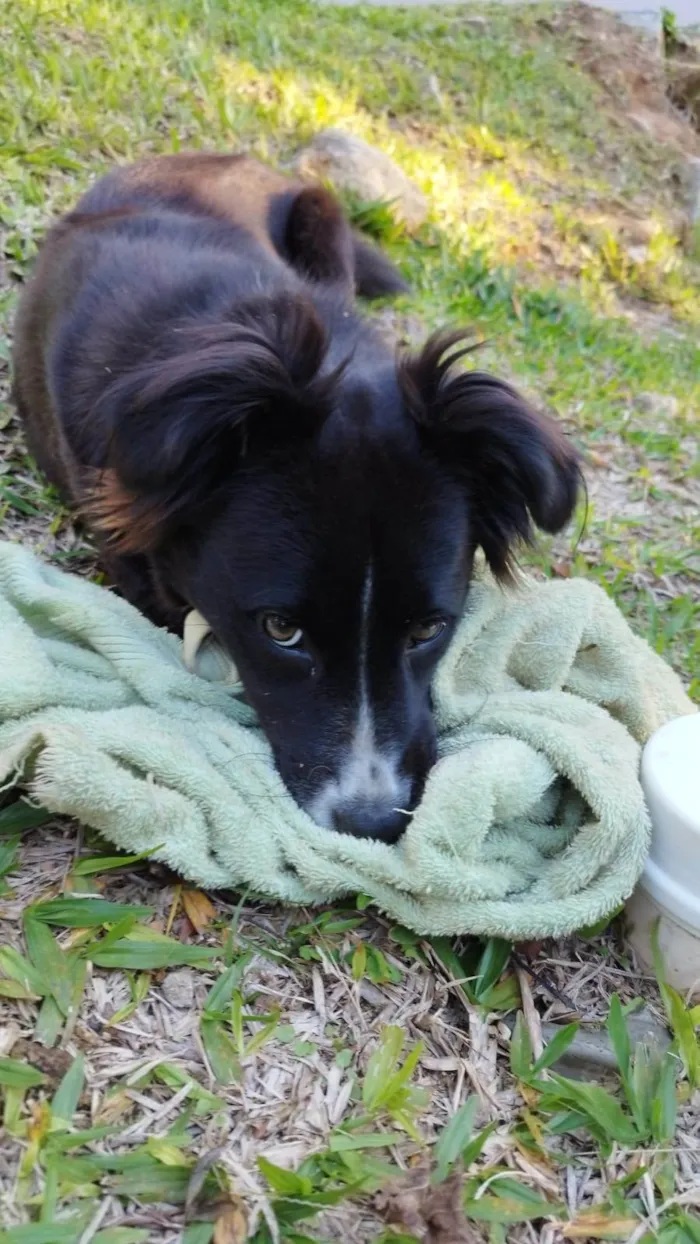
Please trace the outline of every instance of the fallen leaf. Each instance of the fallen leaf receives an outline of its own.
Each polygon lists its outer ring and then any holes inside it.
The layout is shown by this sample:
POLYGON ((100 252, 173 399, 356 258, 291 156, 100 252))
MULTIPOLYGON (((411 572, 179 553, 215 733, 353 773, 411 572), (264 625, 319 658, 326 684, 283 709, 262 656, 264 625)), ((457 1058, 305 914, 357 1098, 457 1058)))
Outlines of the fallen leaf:
POLYGON ((583 1212, 575 1219, 562 1225, 560 1229, 563 1238, 574 1240, 580 1239, 627 1240, 634 1229, 639 1226, 639 1220, 635 1218, 618 1216, 594 1210, 589 1213, 583 1212))
POLYGON ((608 468, 610 465, 610 459, 596 450, 588 450, 588 458, 591 465, 600 468, 608 468))
POLYGON ((4 1057, 8 1055, 19 1040, 20 1028, 13 1020, 10 1023, 0 1029, 0 1057, 4 1057))
POLYGON ((13 1044, 12 1054, 14 1058, 24 1060, 36 1067, 48 1077, 50 1081, 58 1082, 72 1066, 74 1060, 68 1051, 62 1048, 54 1049, 28 1039, 20 1039, 13 1044))
POLYGON ((171 931, 173 935, 177 940, 185 943, 189 941, 197 932, 194 926, 187 916, 183 914, 177 920, 171 931))
POLYGON ((146 1143, 146 1150, 160 1162, 167 1166, 185 1167, 189 1169, 191 1162, 179 1147, 162 1138, 156 1137, 150 1137, 146 1143))
POLYGON ((539 1149, 544 1152, 546 1148, 542 1123, 539 1118, 528 1109, 523 1112, 523 1121, 539 1149))
POLYGON ((213 1244, 244 1244, 248 1237, 248 1220, 245 1205, 240 1198, 236 1197, 221 1209, 215 1221, 213 1237, 213 1244))
POLYGON ((431 1186, 427 1167, 414 1167, 405 1180, 397 1180, 387 1186, 375 1199, 375 1208, 388 1225, 415 1235, 424 1244, 483 1244, 482 1236, 466 1219, 463 1208, 463 1181, 461 1172, 456 1171, 440 1184, 431 1186))
POLYGON ((34 1141, 39 1142, 43 1141, 48 1134, 51 1124, 51 1113, 50 1108, 47 1102, 31 1103, 30 1110, 32 1117, 31 1121, 28 1125, 27 1136, 30 1143, 34 1141))
POLYGON ((182 904, 191 923, 197 932, 201 934, 216 916, 216 908, 205 894, 198 890, 185 889, 182 893, 182 904))
MULTIPOLYGON (((385 1222, 401 1231, 414 1233, 423 1232, 424 1224, 421 1208, 423 1189, 402 1185, 397 1181, 388 1185, 375 1199, 375 1208, 385 1222)), ((416 1172, 412 1171, 412 1177, 416 1179, 416 1172)))
POLYGON ((520 1094, 528 1107, 535 1107, 539 1102, 540 1094, 534 1089, 524 1083, 520 1083, 518 1087, 520 1094))
MULTIPOLYGON (((550 1176, 557 1171, 556 1163, 549 1160, 544 1150, 537 1151, 523 1144, 516 1135, 514 1139, 515 1147, 526 1165, 533 1167, 544 1176, 550 1176)), ((559 1186, 553 1185, 548 1181, 548 1190, 556 1195, 559 1186)))
POLYGON ((96 1125, 112 1124, 135 1108, 134 1103, 130 1095, 125 1090, 117 1090, 104 1098, 94 1116, 94 1121, 96 1125))
POLYGON ((515 949, 521 953, 527 958, 531 960, 537 958, 545 945, 544 940, 531 940, 515 944, 515 949))

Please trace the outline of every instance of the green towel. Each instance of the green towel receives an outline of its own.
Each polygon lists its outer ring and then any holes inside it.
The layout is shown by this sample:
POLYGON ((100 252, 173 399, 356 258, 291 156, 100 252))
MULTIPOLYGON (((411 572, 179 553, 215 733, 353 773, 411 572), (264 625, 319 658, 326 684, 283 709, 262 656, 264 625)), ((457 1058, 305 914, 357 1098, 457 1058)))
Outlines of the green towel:
POLYGON ((481 571, 451 648, 438 670, 434 690, 440 757, 407 832, 397 846, 337 834, 316 826, 285 791, 251 711, 227 687, 186 672, 178 639, 157 629, 112 592, 43 564, 19 545, 0 543, 0 783, 23 786, 36 803, 92 826, 127 852, 158 848, 154 855, 200 886, 247 888, 293 903, 321 903, 357 892, 369 895, 383 911, 421 934, 477 933, 519 939, 563 934, 600 919, 629 895, 643 865, 650 828, 638 776, 640 745, 666 719, 694 711, 675 675, 637 638, 601 589, 582 580, 522 584, 506 592, 481 571))

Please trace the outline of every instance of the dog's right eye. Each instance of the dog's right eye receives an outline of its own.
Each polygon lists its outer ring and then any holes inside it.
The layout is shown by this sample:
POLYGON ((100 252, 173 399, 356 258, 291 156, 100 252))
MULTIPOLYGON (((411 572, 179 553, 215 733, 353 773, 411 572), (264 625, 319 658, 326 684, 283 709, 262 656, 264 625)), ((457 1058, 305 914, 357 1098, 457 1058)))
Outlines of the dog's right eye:
POLYGON ((286 648, 293 648, 300 647, 303 639, 303 631, 296 623, 278 614, 270 613, 263 616, 262 621, 262 626, 265 633, 276 645, 286 648))
POLYGON ((407 643, 409 648, 413 648, 428 644, 437 638, 445 629, 447 624, 444 618, 434 618, 414 623, 411 627, 408 634, 407 643))

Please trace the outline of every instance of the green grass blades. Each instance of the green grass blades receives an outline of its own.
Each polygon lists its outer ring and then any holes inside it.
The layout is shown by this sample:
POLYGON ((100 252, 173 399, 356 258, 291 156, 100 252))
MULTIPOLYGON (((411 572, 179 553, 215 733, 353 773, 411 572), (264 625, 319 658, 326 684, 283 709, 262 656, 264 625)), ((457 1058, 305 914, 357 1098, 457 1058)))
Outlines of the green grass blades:
POLYGON ((479 1107, 479 1098, 471 1095, 455 1113, 440 1134, 435 1144, 432 1155, 434 1169, 431 1178, 432 1183, 440 1183, 445 1181, 460 1163, 466 1171, 480 1154, 489 1136, 495 1130, 497 1123, 493 1121, 474 1136, 474 1123, 479 1107))
POLYGON ((70 1220, 32 1225, 12 1228, 6 1231, 0 1230, 0 1244, 78 1244, 85 1228, 85 1221, 74 1217, 70 1220))
POLYGON ((26 914, 32 919, 41 923, 74 928, 90 928, 99 927, 129 918, 133 918, 134 922, 145 919, 153 914, 153 908, 110 902, 97 897, 87 896, 83 898, 64 898, 51 900, 28 908, 26 914))
POLYGON ((41 973, 47 985, 48 993, 43 1010, 52 1015, 52 1025, 46 1030, 53 1032, 57 1011, 65 1020, 79 1007, 83 992, 86 973, 86 965, 79 950, 63 951, 51 933, 49 927, 31 915, 31 908, 24 912, 23 927, 29 956, 36 970, 41 973))
POLYGON ((503 939, 491 938, 482 943, 477 939, 470 939, 461 950, 457 948, 459 944, 447 938, 433 937, 428 943, 439 962, 469 1002, 490 1011, 510 1011, 520 1003, 520 992, 515 975, 508 970, 512 945, 503 939))
POLYGON ((475 1221, 503 1226, 508 1226, 529 1221, 565 1217, 565 1205, 555 1201, 550 1201, 517 1180, 506 1176, 493 1181, 488 1192, 477 1198, 468 1194, 465 1200, 465 1210, 467 1217, 475 1221))
POLYGON ((113 871, 128 867, 132 867, 136 864, 149 860, 161 847, 156 847, 140 853, 129 855, 125 854, 117 855, 111 855, 105 854, 92 857, 83 857, 77 861, 72 870, 73 876, 78 877, 90 876, 108 871, 113 871))
POLYGON ((426 1092, 410 1084, 410 1080, 419 1062, 423 1048, 420 1042, 410 1050, 402 1064, 401 1057, 405 1041, 405 1033, 398 1026, 387 1026, 381 1032, 377 1046, 369 1061, 362 1087, 362 1105, 369 1115, 379 1115, 385 1113, 397 1124, 402 1127, 415 1139, 419 1139, 415 1120, 427 1103, 426 1092))
POLYGON ((241 1007, 234 1004, 234 999, 243 999, 239 989, 252 956, 248 953, 242 955, 219 976, 208 995, 200 1022, 200 1033, 205 1051, 216 1080, 222 1084, 234 1083, 240 1079, 242 1070, 241 1059, 245 1052, 242 1035, 241 1007), (235 1024, 236 1040, 231 1030, 235 1024))
POLYGON ((324 1170, 323 1154, 309 1160, 296 1172, 279 1167, 261 1156, 257 1161, 258 1167, 273 1195, 271 1206, 283 1239, 289 1239, 288 1230, 298 1222, 315 1216, 324 1210, 340 1203, 362 1189, 365 1181, 348 1179, 341 1165, 331 1162, 331 1176, 324 1170))
POLYGON ((51 1111, 54 1124, 62 1124, 66 1127, 70 1126, 72 1118, 78 1107, 85 1080, 85 1074, 84 1059, 82 1055, 78 1055, 62 1079, 51 1102, 51 1111))
POLYGON ((657 922, 652 934, 652 948, 655 970, 669 1025, 674 1035, 675 1045, 683 1065, 684 1072, 692 1088, 700 1088, 700 1041, 698 1017, 687 1007, 678 993, 667 981, 665 967, 659 944, 659 927, 657 922))
POLYGON ((22 800, 18 800, 0 810, 0 838, 22 834, 45 824, 52 819, 52 814, 45 809, 35 807, 22 800))
MULTIPOLYGON (((537 1095, 536 1111, 548 1118, 544 1129, 550 1136, 568 1132, 588 1133, 598 1142, 604 1155, 609 1155, 615 1145, 638 1149, 649 1146, 649 1170, 662 1197, 669 1200, 675 1183, 675 1159, 673 1147, 678 1115, 678 1075, 682 1064, 675 1052, 648 1048, 642 1043, 633 1045, 619 996, 613 995, 607 1022, 607 1030, 620 1075, 620 1094, 614 1094, 596 1084, 587 1084, 558 1075, 549 1070, 560 1059, 576 1035, 578 1024, 568 1025, 550 1042, 535 1062, 532 1057, 531 1045, 522 1014, 518 1015, 511 1040, 510 1061, 513 1076, 537 1095)), ((626 1204, 619 1199, 611 1208, 617 1214, 626 1212, 626 1204)), ((538 1137, 541 1127, 537 1123, 534 1133, 538 1137)))
POLYGON ((0 1061, 0 1084, 12 1088, 26 1089, 39 1086, 45 1082, 45 1075, 36 1068, 19 1060, 3 1057, 0 1061))
POLYGON ((0 898, 11 895, 12 891, 10 886, 6 883, 5 879, 9 874, 17 869, 19 862, 19 854, 18 850, 21 839, 19 833, 17 835, 0 840, 0 898))
POLYGON ((44 997, 52 991, 41 970, 12 947, 0 947, 0 996, 24 998, 44 997))
POLYGON ((100 967, 129 969, 137 971, 145 971, 178 966, 208 967, 220 952, 212 947, 183 944, 172 938, 153 939, 144 935, 148 932, 142 927, 138 927, 103 949, 99 941, 85 948, 85 953, 93 963, 100 967))

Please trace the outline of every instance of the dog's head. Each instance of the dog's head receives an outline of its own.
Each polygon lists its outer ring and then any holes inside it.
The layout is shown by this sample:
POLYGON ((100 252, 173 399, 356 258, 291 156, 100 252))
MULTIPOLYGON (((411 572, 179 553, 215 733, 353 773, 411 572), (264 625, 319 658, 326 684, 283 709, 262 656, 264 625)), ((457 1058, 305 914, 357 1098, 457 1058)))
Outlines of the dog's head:
POLYGON ((531 539, 534 526, 555 532, 569 520, 577 498, 577 457, 557 426, 534 412, 512 388, 488 375, 454 368, 466 348, 463 334, 434 336, 418 356, 396 359, 360 328, 351 361, 334 366, 327 333, 311 303, 290 296, 252 306, 244 318, 181 333, 178 355, 129 371, 107 391, 103 413, 111 423, 113 456, 94 510, 101 525, 127 551, 147 551, 170 586, 205 618, 231 653, 290 792, 321 826, 391 841, 400 835, 421 795, 436 747, 430 700, 431 679, 464 607, 476 549, 481 548, 497 578, 508 578, 517 543, 531 539))

